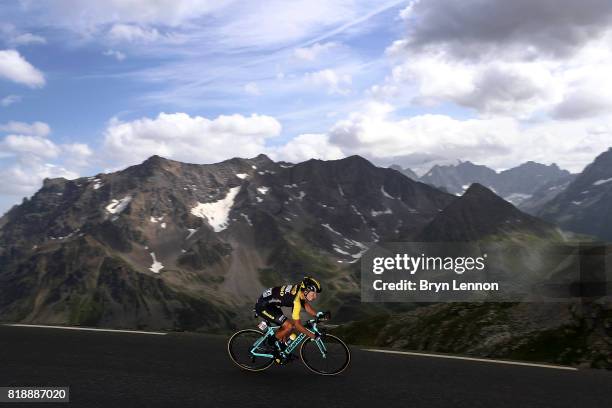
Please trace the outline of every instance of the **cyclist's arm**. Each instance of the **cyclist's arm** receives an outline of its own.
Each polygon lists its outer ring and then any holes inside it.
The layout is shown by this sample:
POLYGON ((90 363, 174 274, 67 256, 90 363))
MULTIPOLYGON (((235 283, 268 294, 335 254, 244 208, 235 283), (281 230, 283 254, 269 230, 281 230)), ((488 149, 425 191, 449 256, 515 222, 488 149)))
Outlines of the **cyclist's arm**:
MULTIPOLYGON (((311 338, 316 338, 315 334, 304 327, 301 322, 300 319, 301 304, 299 296, 299 291, 294 300, 293 306, 292 317, 294 328, 298 331, 305 334, 311 338)), ((305 308, 308 312, 307 304, 306 303, 305 308)))
POLYGON ((310 316, 315 317, 317 316, 317 312, 312 307, 309 303, 305 303, 304 308, 305 310, 310 316))
POLYGON ((305 328, 302 324, 298 318, 297 320, 293 320, 293 325, 295 329, 299 332, 303 333, 309 337, 311 338, 315 338, 317 336, 313 332, 305 328))

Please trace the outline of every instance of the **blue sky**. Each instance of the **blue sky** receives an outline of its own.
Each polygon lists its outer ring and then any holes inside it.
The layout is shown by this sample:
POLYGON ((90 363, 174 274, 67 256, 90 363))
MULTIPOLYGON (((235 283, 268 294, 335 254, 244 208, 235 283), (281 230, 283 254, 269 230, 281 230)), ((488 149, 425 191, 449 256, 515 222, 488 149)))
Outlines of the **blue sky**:
POLYGON ((0 214, 37 190, 45 177, 75 177, 123 168, 155 154, 182 161, 202 163, 217 162, 234 156, 251 157, 263 152, 275 159, 298 161, 313 158, 334 159, 358 153, 380 165, 399 164, 424 171, 434 164, 470 160, 501 170, 531 159, 578 171, 610 144, 612 97, 600 91, 611 84, 607 74, 612 67, 612 6, 600 1, 543 0, 539 1, 468 0, 455 4, 439 0, 405 1, 286 1, 113 0, 18 0, 3 2, 0 12, 0 214))

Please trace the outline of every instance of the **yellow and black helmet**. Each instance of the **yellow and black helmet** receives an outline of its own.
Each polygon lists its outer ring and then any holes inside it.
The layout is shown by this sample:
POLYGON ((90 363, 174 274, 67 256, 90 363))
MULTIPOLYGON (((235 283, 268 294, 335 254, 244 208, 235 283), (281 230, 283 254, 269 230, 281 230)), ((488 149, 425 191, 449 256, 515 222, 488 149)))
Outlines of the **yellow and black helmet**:
POLYGON ((313 291, 319 294, 322 290, 321 284, 315 279, 311 277, 304 277, 302 281, 302 287, 307 291, 313 291))

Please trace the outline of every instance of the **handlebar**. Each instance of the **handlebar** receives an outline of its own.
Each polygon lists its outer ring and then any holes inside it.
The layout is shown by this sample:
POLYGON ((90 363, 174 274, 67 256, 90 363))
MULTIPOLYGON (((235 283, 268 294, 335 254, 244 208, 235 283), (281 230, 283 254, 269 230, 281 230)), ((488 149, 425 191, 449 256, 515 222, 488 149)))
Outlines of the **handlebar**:
POLYGON ((331 316, 329 312, 325 312, 322 316, 317 316, 315 317, 316 318, 310 319, 306 322, 305 327, 310 330, 319 333, 321 332, 316 328, 317 324, 323 321, 325 321, 330 320, 331 316))
POLYGON ((320 317, 316 317, 307 321, 307 324, 311 325, 313 324, 317 324, 321 322, 330 320, 330 318, 326 316, 322 316, 320 317))

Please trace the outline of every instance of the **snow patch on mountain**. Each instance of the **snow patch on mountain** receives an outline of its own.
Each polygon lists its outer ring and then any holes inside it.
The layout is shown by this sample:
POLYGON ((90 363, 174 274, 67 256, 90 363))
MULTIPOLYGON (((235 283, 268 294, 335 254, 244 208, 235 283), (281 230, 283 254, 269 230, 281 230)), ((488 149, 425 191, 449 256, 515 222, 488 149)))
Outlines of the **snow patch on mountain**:
POLYGON ((121 213, 128 205, 131 201, 132 197, 128 195, 123 198, 119 200, 115 199, 112 199, 110 203, 105 207, 106 211, 111 214, 116 214, 114 215, 121 213))
POLYGON ((396 198, 392 196, 385 191, 384 186, 381 186, 381 191, 384 197, 385 196, 387 198, 394 199, 396 198))
POLYGON ((353 256, 351 254, 343 250, 339 247, 337 245, 333 244, 333 250, 343 255, 349 256, 353 256))
POLYGON ((155 273, 159 273, 163 267, 164 267, 162 263, 157 261, 154 251, 150 253, 151 257, 152 255, 153 263, 149 269, 150 270, 155 273))
POLYGON ((215 232, 219 232, 223 230, 227 227, 229 214, 234 204, 234 201, 236 196, 240 190, 240 186, 231 188, 224 198, 215 202, 207 203, 198 203, 195 207, 191 209, 191 213, 196 216, 207 220, 215 232))
POLYGON ((102 181, 100 179, 96 178, 92 181, 94 182, 93 189, 96 190, 103 186, 102 181))
POLYGON ((344 236, 343 235, 334 229, 328 224, 322 224, 323 227, 336 234, 340 236, 344 236))
POLYGON ((379 211, 371 210, 371 215, 373 216, 377 216, 385 214, 392 214, 392 210, 388 208, 387 208, 383 211, 379 211))
POLYGON ((593 185, 598 186, 608 182, 612 181, 612 178, 607 178, 609 179, 601 179, 594 182, 593 185))
POLYGON ((530 194, 517 193, 513 193, 503 198, 507 201, 515 205, 517 205, 532 197, 532 195, 530 194))
POLYGON ((245 219, 249 226, 253 226, 253 225, 248 215, 243 213, 239 214, 245 219))

